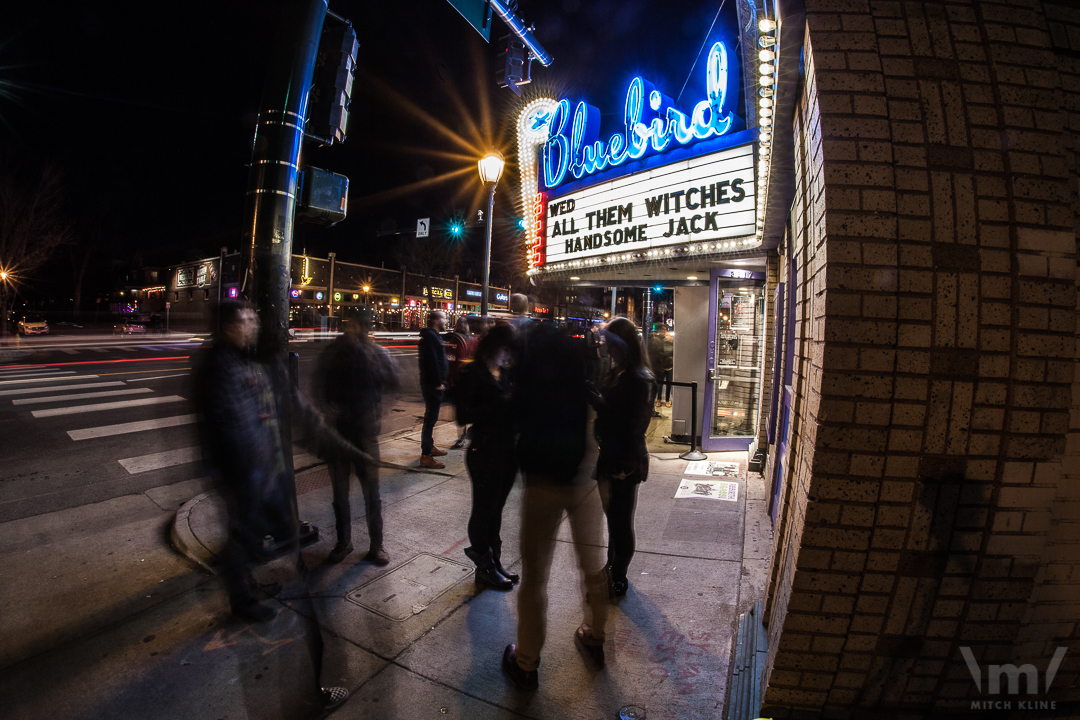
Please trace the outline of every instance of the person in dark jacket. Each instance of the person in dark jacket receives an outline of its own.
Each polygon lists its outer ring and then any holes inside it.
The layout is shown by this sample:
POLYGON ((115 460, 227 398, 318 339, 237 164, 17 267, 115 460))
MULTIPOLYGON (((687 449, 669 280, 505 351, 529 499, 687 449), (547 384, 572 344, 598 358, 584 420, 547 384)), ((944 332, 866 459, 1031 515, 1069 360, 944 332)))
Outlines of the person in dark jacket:
MULTIPOLYGON (((673 377, 673 362, 672 341, 662 325, 651 336, 649 342, 649 365, 657 381, 662 381, 666 383, 670 383, 673 377)), ((661 393, 662 393, 667 406, 671 407, 671 396, 672 388, 670 384, 665 384, 662 391, 658 387, 656 401, 656 406, 661 406, 661 393)))
MULTIPOLYGON (((320 398, 338 432, 371 458, 354 464, 364 497, 370 549, 364 559, 383 567, 390 562, 383 545, 383 526, 378 474, 379 449, 377 439, 381 427, 383 394, 400 387, 396 367, 387 352, 372 341, 369 334, 374 318, 373 313, 368 309, 352 308, 345 312, 342 335, 329 344, 320 358, 317 376, 321 389, 320 398)), ((337 543, 327 559, 328 564, 338 563, 352 552, 352 519, 349 485, 353 463, 346 460, 327 463, 332 482, 337 543)))
POLYGON ((609 539, 607 568, 613 595, 624 596, 628 588, 627 571, 635 551, 634 526, 638 484, 647 480, 649 461, 645 438, 651 418, 656 385, 645 360, 641 341, 634 323, 626 318, 617 318, 608 325, 604 332, 612 367, 604 380, 599 396, 593 399, 597 413, 593 429, 600 449, 596 472, 601 499, 607 519, 609 539))
POLYGON ((446 467, 442 462, 435 460, 435 456, 446 455, 446 451, 436 447, 433 438, 433 430, 438 418, 448 379, 449 368, 444 346, 440 334, 446 330, 446 315, 441 311, 431 311, 428 315, 427 327, 420 330, 418 349, 420 384, 425 406, 425 411, 421 436, 421 456, 420 465, 427 468, 440 469, 446 467))
MULTIPOLYGON (((466 316, 460 315, 457 320, 453 331, 446 333, 443 337, 449 368, 446 397, 456 406, 455 394, 462 371, 471 361, 478 339, 472 333, 466 316)), ((451 449, 464 449, 468 426, 459 416, 454 419, 459 428, 459 434, 451 449)))
POLYGON ((588 609, 574 636, 576 644, 597 666, 605 663, 603 646, 608 609, 607 584, 599 549, 602 538, 602 511, 587 472, 580 472, 587 449, 588 390, 585 346, 549 324, 534 323, 523 328, 515 372, 515 411, 520 432, 518 446, 519 464, 524 476, 521 537, 522 579, 518 594, 518 622, 517 643, 505 647, 501 668, 515 683, 526 689, 537 689, 541 650, 546 642, 547 586, 558 530, 564 516, 568 517, 588 609))
POLYGON ((472 488, 472 509, 468 525, 470 545, 464 552, 477 566, 476 581, 500 590, 510 590, 520 577, 502 567, 500 533, 503 509, 517 473, 515 446, 515 431, 510 374, 507 367, 518 335, 510 324, 499 324, 489 330, 479 342, 475 350, 473 361, 464 367, 457 388, 456 405, 460 422, 472 423, 472 440, 465 457, 472 488))
MULTIPOLYGON (((317 452, 330 458, 356 457, 360 452, 327 426, 298 392, 281 362, 259 362, 253 353, 259 328, 258 317, 246 301, 230 300, 222 303, 219 315, 220 328, 212 346, 198 358, 194 376, 195 401, 201 416, 205 468, 226 501, 228 532, 223 558, 225 578, 233 614, 252 622, 270 621, 277 613, 258 599, 257 594, 274 594, 281 586, 257 586, 252 574, 253 566, 267 559, 261 542, 269 533, 279 545, 292 543, 293 559, 299 571, 304 569, 298 546, 299 525, 289 437, 292 418, 313 432, 317 452)), ((344 703, 350 693, 344 687, 316 688, 310 696, 328 709, 344 703)), ((319 632, 307 637, 315 663, 316 677, 321 674, 323 643, 319 632)))

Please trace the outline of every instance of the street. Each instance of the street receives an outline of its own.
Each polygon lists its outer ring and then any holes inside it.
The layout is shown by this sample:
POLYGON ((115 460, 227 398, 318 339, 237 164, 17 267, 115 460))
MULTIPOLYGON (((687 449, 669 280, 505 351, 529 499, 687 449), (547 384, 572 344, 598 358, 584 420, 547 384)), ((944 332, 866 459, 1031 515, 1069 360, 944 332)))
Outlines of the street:
MULTIPOLYGON (((201 477, 197 432, 190 388, 192 363, 202 339, 185 337, 181 342, 149 337, 134 341, 127 338, 68 341, 54 337, 22 341, 22 361, 0 366, 0 426, 5 462, 0 471, 0 522, 93 503, 201 477)), ((383 432, 392 432, 415 425, 419 402, 414 345, 397 338, 387 350, 398 363, 403 392, 387 410, 383 432)), ((300 354, 301 386, 309 390, 313 366, 323 342, 296 342, 289 349, 300 354)), ((317 460, 297 449, 297 469, 316 464, 317 460)))

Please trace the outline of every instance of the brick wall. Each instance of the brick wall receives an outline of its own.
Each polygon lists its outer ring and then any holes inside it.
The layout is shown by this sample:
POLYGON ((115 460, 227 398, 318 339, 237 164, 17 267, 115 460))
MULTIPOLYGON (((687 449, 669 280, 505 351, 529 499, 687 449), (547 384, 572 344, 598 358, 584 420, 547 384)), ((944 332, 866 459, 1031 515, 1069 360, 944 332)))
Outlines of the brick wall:
POLYGON ((798 185, 788 241, 796 276, 795 399, 773 557, 768 613, 770 648, 766 715, 864 717, 867 707, 950 712, 992 697, 978 692, 959 649, 968 647, 981 665, 1032 662, 1042 671, 1058 646, 1070 648, 1047 699, 1080 700, 1080 531, 1080 413, 1076 413, 1077 279, 1076 255, 1080 110, 1080 9, 1040 2, 883 2, 859 0, 807 0, 803 90, 793 127, 798 185))

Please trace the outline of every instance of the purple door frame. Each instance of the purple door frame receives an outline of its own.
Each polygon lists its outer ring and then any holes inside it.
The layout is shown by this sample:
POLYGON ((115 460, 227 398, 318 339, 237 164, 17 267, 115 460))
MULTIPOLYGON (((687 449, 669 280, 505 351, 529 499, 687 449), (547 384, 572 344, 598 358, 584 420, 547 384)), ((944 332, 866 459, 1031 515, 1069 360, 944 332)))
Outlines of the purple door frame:
POLYGON ((707 371, 701 420, 701 449, 706 452, 747 450, 753 442, 756 436, 710 438, 714 409, 714 382, 712 378, 715 367, 715 355, 719 293, 720 268, 711 268, 710 273, 709 324, 706 365, 707 371))

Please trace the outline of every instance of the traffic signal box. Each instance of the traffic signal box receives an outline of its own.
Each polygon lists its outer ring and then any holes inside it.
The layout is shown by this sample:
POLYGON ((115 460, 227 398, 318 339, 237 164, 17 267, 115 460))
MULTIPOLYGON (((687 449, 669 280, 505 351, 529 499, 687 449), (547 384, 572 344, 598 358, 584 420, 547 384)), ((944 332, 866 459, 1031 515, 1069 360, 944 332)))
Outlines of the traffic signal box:
POLYGON ((315 74, 309 101, 307 132, 314 135, 331 139, 336 142, 343 142, 346 138, 351 96, 359 45, 351 25, 336 24, 323 30, 316 62, 315 74))
POLYGON ((519 86, 531 82, 531 64, 532 58, 522 41, 514 35, 508 35, 501 38, 505 50, 499 54, 499 59, 503 61, 503 66, 496 72, 498 85, 502 87, 509 87, 520 97, 522 93, 519 86))

